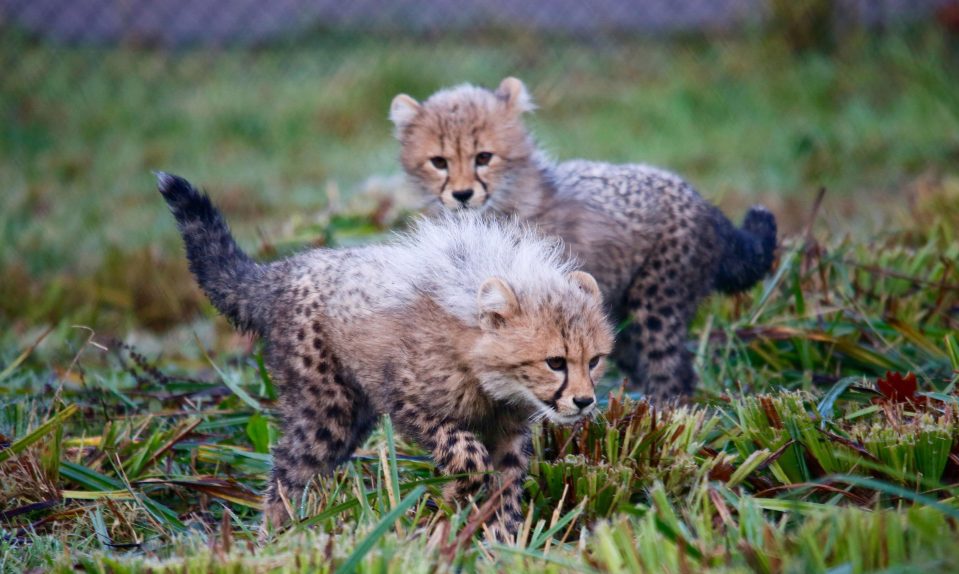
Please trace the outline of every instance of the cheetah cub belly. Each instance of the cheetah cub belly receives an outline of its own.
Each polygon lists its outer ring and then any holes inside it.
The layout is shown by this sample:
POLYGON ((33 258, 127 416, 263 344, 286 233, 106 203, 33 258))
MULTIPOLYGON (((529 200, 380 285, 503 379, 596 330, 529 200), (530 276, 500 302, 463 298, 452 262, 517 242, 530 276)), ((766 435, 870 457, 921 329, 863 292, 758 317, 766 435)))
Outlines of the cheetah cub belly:
POLYGON ((544 233, 562 238, 568 249, 598 281, 609 313, 616 322, 627 325, 618 337, 614 359, 634 385, 656 400, 689 393, 694 389, 696 380, 686 342, 688 327, 701 300, 713 290, 731 294, 751 287, 771 269, 776 245, 776 223, 772 214, 758 205, 748 211, 742 228, 735 227, 687 183, 674 174, 645 165, 617 165, 588 161, 552 162, 538 150, 521 117, 535 106, 521 81, 507 77, 495 91, 466 84, 438 92, 421 103, 402 93, 392 101, 390 116, 401 145, 401 163, 412 182, 434 201, 435 211, 478 211, 502 217, 525 219, 544 233))
POLYGON ((442 473, 463 476, 448 484, 444 493, 454 503, 481 492, 502 493, 490 528, 498 540, 508 540, 520 529, 522 485, 528 468, 530 421, 542 418, 569 424, 595 411, 594 381, 602 374, 602 358, 611 351, 612 336, 595 279, 565 261, 561 247, 518 225, 492 222, 472 214, 418 223, 412 232, 384 245, 350 249, 316 249, 270 264, 257 264, 239 249, 223 219, 208 198, 179 177, 158 174, 159 189, 175 217, 185 243, 191 271, 216 308, 240 328, 255 333, 267 341, 267 365, 278 386, 283 435, 273 450, 274 466, 265 501, 264 524, 280 525, 289 518, 285 501, 295 502, 314 475, 331 471, 362 443, 380 413, 389 413, 401 433, 429 449, 442 473))

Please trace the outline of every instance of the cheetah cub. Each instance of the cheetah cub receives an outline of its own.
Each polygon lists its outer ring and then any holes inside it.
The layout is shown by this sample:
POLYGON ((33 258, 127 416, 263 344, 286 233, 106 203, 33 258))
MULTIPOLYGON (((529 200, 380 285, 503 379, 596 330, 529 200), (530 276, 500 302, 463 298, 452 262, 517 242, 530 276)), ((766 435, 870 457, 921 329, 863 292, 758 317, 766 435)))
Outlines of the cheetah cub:
POLYGON ((646 165, 617 165, 582 160, 554 163, 538 150, 521 117, 535 107, 524 85, 515 78, 504 79, 496 91, 465 85, 441 91, 421 103, 402 93, 393 100, 389 114, 401 145, 401 162, 410 179, 442 208, 456 211, 471 210, 528 221, 547 234, 562 238, 571 253, 599 283, 608 312, 616 323, 627 322, 617 341, 614 358, 631 382, 655 400, 692 392, 697 381, 685 343, 689 324, 701 300, 713 290, 731 294, 751 287, 771 269, 776 245, 776 222, 772 214, 758 205, 748 210, 742 229, 736 229, 718 209, 707 202, 687 183, 674 174, 646 165))
POLYGON ((280 525, 289 518, 285 501, 295 501, 315 474, 326 473, 348 458, 365 439, 380 413, 389 413, 399 432, 429 449, 442 473, 462 476, 445 487, 444 495, 454 503, 481 492, 504 492, 490 528, 498 540, 509 540, 521 526, 521 495, 528 464, 531 421, 543 418, 562 424, 572 423, 595 411, 594 383, 612 346, 612 330, 604 314, 597 281, 564 260, 562 247, 515 223, 500 223, 472 214, 418 222, 412 232, 384 245, 346 249, 314 249, 268 265, 254 262, 236 244, 224 220, 211 201, 180 177, 159 173, 158 188, 178 223, 192 273, 215 307, 241 329, 255 333, 267 341, 267 366, 278 385, 283 436, 273 451, 274 467, 265 499, 264 525, 280 525))

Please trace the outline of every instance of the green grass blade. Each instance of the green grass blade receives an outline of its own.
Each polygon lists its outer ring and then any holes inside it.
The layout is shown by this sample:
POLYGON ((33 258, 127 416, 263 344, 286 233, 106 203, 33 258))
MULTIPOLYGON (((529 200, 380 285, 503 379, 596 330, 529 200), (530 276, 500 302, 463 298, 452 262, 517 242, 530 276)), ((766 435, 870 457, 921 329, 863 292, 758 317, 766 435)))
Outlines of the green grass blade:
POLYGON ((256 411, 261 412, 265 410, 263 406, 243 389, 240 385, 223 371, 219 367, 212 359, 198 337, 194 334, 196 342, 206 360, 218 374, 222 382, 244 403, 251 407, 256 411))
POLYGON ((822 481, 844 482, 853 485, 868 488, 894 496, 906 499, 935 509, 955 519, 959 519, 959 509, 946 505, 931 497, 894 485, 870 478, 848 475, 834 475, 823 478, 822 481))
POLYGON ((408 495, 398 503, 396 507, 383 517, 373 529, 355 549, 343 564, 336 570, 336 574, 344 574, 354 572, 361 561, 372 549, 376 543, 408 509, 412 507, 426 491, 425 486, 418 486, 408 495))
POLYGON ((71 404, 54 415, 49 419, 32 431, 14 442, 7 448, 0 452, 0 464, 13 456, 21 453, 30 446, 42 439, 44 436, 55 430, 74 414, 78 411, 78 405, 71 404))

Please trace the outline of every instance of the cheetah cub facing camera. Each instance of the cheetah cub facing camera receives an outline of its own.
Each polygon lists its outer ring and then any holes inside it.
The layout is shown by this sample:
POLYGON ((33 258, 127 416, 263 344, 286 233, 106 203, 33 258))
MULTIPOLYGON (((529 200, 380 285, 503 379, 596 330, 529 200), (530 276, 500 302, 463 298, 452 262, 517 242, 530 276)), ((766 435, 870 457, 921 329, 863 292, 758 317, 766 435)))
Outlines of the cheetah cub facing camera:
POLYGON ((612 346, 612 331, 603 311, 597 281, 565 261, 561 247, 514 223, 495 223, 472 214, 419 222, 411 233, 385 245, 347 249, 315 249, 271 264, 256 263, 239 249, 222 217, 207 197, 179 177, 158 173, 158 188, 177 220, 193 275, 216 308, 240 328, 258 334, 267 342, 267 365, 279 389, 283 436, 273 450, 274 466, 265 501, 264 524, 280 525, 289 518, 284 500, 295 501, 315 474, 329 472, 361 445, 380 413, 389 413, 399 431, 429 449, 438 467, 448 475, 464 475, 445 486, 444 496, 457 503, 478 492, 503 492, 491 530, 499 540, 510 540, 520 527, 522 487, 528 465, 530 423, 539 418, 570 424, 595 410, 594 383, 612 346))
POLYGON ((718 209, 707 202, 687 183, 674 174, 644 165, 618 165, 578 160, 556 164, 539 152, 521 117, 535 107, 523 84, 515 78, 506 78, 495 91, 467 85, 440 91, 421 103, 402 93, 393 100, 389 114, 402 147, 401 162, 410 179, 446 210, 472 210, 529 221, 545 233, 562 238, 570 251, 598 281, 609 313, 616 322, 629 321, 618 338, 613 358, 634 384, 655 400, 692 392, 696 380, 684 339, 699 302, 714 289, 731 294, 751 287, 771 269, 776 245, 776 219, 761 206, 749 209, 742 228, 737 230, 718 209))

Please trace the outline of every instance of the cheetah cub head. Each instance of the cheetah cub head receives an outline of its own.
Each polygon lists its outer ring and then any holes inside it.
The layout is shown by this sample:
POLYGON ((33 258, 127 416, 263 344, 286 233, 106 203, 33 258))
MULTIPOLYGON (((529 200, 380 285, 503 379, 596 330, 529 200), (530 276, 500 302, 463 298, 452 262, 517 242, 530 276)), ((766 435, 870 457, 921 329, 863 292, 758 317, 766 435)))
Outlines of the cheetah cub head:
POLYGON ((613 342, 612 331, 603 311, 600 290, 594 278, 587 273, 576 271, 565 276, 565 284, 545 297, 524 298, 516 293, 505 280, 495 277, 485 280, 478 293, 479 320, 481 335, 472 352, 473 365, 485 390, 495 399, 526 406, 533 414, 532 418, 545 418, 561 424, 570 424, 591 413, 596 409, 595 383, 602 375, 605 356, 610 352, 613 342))
POLYGON ((495 92, 467 84, 437 92, 422 103, 405 94, 396 95, 391 105, 390 118, 395 126, 395 133, 402 145, 401 160, 405 170, 421 188, 436 196, 445 207, 452 210, 482 208, 496 196, 497 190, 512 185, 519 166, 529 166, 535 147, 522 121, 522 114, 535 108, 523 83, 515 78, 505 78, 495 92))

